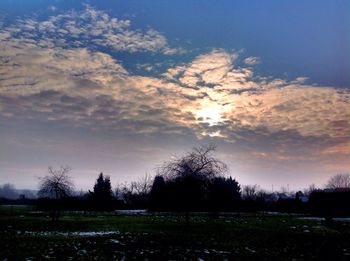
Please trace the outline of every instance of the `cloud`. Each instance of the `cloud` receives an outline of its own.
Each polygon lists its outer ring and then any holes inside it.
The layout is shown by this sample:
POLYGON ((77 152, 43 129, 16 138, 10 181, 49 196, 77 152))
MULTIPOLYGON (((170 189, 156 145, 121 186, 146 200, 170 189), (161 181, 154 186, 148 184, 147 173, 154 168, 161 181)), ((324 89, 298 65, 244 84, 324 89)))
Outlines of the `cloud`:
POLYGON ((244 59, 244 63, 247 65, 256 65, 261 63, 261 61, 259 57, 255 57, 251 56, 252 57, 248 57, 244 59))
MULTIPOLYGON (((349 93, 346 89, 341 91, 331 87, 308 86, 304 84, 306 79, 302 76, 291 82, 279 79, 266 79, 254 78, 252 69, 235 66, 238 53, 229 53, 222 50, 214 50, 209 53, 200 55, 188 64, 171 68, 162 77, 145 77, 131 74, 116 60, 107 54, 82 48, 69 49, 45 47, 38 47, 25 39, 12 37, 7 33, 2 33, 1 38, 2 53, 0 58, 3 62, 0 66, 0 94, 10 96, 26 96, 48 91, 56 91, 69 96, 81 96, 85 98, 108 97, 133 108, 125 108, 131 118, 143 119, 154 116, 149 115, 142 110, 138 110, 139 106, 146 104, 151 110, 166 111, 163 121, 170 122, 196 130, 201 122, 210 124, 204 133, 209 133, 214 125, 224 124, 233 128, 243 126, 252 129, 263 127, 271 133, 283 130, 296 130, 303 136, 315 136, 346 137, 349 130, 349 93)), ((97 17, 99 13, 89 9, 88 17, 97 17)), ((224 130, 220 130, 221 135, 228 137, 224 130)))
POLYGON ((190 87, 198 88, 200 86, 207 87, 211 87, 225 91, 230 91, 246 89, 252 89, 256 84, 249 79, 253 76, 253 71, 249 68, 239 68, 234 66, 235 62, 238 57, 238 53, 229 53, 217 48, 209 53, 200 55, 193 60, 190 64, 186 65, 178 66, 174 68, 171 68, 163 75, 172 80, 176 80, 181 84, 190 87))
POLYGON ((51 6, 48 6, 48 10, 52 11, 53 12, 57 11, 57 7, 53 5, 49 5, 51 6))
MULTIPOLYGON (((48 90, 57 90, 62 91, 67 90, 77 92, 89 92, 93 86, 98 86, 103 87, 117 79, 122 80, 128 74, 124 68, 108 55, 100 52, 92 52, 84 48, 69 49, 55 48, 44 48, 35 46, 35 44, 24 42, 19 39, 1 40, 0 42, 2 51, 0 58, 2 62, 0 65, 0 91, 8 95, 13 94, 28 94, 48 90)), ((95 91, 99 91, 103 92, 103 88, 95 88, 95 91)))
MULTIPOLYGON (((101 40, 99 30, 116 30, 125 36, 131 25, 127 21, 114 20, 104 13, 88 7, 83 13, 73 13, 73 20, 90 21, 91 27, 86 25, 81 28, 67 15, 61 15, 41 23, 30 20, 22 21, 22 26, 17 35, 14 28, 4 28, 0 34, 0 114, 3 120, 9 121, 15 119, 25 121, 53 122, 67 126, 97 131, 109 131, 116 135, 136 135, 148 137, 190 137, 196 139, 212 139, 235 147, 234 151, 238 155, 242 153, 258 162, 274 159, 282 161, 323 159, 326 155, 336 158, 349 152, 348 143, 350 136, 350 90, 323 86, 307 85, 307 77, 299 77, 291 81, 276 78, 256 76, 252 67, 237 66, 239 54, 218 49, 195 57, 191 62, 170 68, 162 75, 150 77, 133 74, 127 71, 118 60, 106 53, 82 47, 82 37, 91 38, 95 43, 101 40), (51 33, 78 35, 80 39, 74 48, 68 48, 64 38, 50 36, 51 33), (36 40, 37 35, 32 33, 40 30, 47 36, 36 40), (27 31, 30 37, 24 37, 27 31)), ((154 31, 136 37, 148 37, 152 44, 138 45, 133 49, 127 44, 126 50, 165 50, 164 44, 157 40, 158 33, 154 31)), ((144 69, 152 68, 152 64, 144 64, 144 69)), ((119 39, 115 43, 127 42, 119 39)), ((135 36, 130 32, 129 39, 135 36)))
MULTIPOLYGON (((215 119, 207 120, 211 125, 224 123, 226 127, 231 125, 230 130, 234 132, 234 127, 243 126, 253 129, 264 127, 270 133, 275 133, 282 130, 296 130, 303 136, 319 136, 326 135, 332 137, 349 137, 350 102, 348 90, 340 90, 332 87, 305 85, 306 77, 301 77, 289 82, 282 79, 270 79, 258 77, 254 77, 252 69, 236 67, 235 60, 238 55, 228 53, 222 50, 215 50, 207 54, 200 55, 189 64, 171 68, 163 76, 190 90, 192 96, 199 98, 199 111, 198 116, 202 117, 203 112, 215 119), (338 122, 337 127, 334 122, 338 122)), ((222 134, 226 131, 222 130, 222 134)))
POLYGON ((348 91, 339 91, 333 88, 325 87, 321 87, 293 85, 287 84, 281 88, 281 87, 270 88, 266 91, 257 93, 251 92, 243 93, 239 96, 232 94, 225 96, 225 102, 231 101, 234 105, 227 111, 226 116, 231 122, 237 121, 242 125, 249 126, 253 128, 264 126, 271 132, 276 132, 280 130, 287 130, 294 129, 304 136, 319 136, 326 135, 332 137, 348 137, 349 129, 349 121, 345 119, 350 118, 350 112, 349 108, 350 102, 346 95, 348 95, 348 91), (348 124, 343 124, 337 128, 333 128, 336 121, 344 121, 348 124))
POLYGON ((7 119, 15 118, 24 120, 57 121, 73 126, 94 129, 102 129, 133 133, 180 133, 187 124, 187 120, 194 118, 189 109, 185 111, 178 108, 193 108, 186 104, 188 99, 184 98, 184 94, 172 84, 155 78, 130 75, 120 63, 107 54, 99 52, 93 52, 84 48, 75 48, 71 49, 39 47, 20 38, 13 38, 3 37, 0 46, 3 51, 0 55, 0 59, 4 62, 0 64, 0 114, 7 119), (166 102, 170 97, 174 98, 174 103, 166 102))
MULTIPOLYGON (((141 30, 132 28, 130 20, 124 20, 112 17, 104 11, 94 9, 91 5, 86 5, 85 9, 79 12, 72 10, 67 13, 63 13, 51 16, 46 20, 41 21, 34 18, 20 19, 14 24, 2 30, 2 33, 9 33, 14 37, 32 40, 38 45, 42 47, 65 47, 89 48, 94 49, 103 47, 107 47, 117 51, 132 52, 161 52, 166 55, 172 55, 185 52, 180 48, 172 48, 168 46, 167 40, 164 35, 152 28, 141 30)), ((50 7, 51 11, 56 11, 56 7, 50 7)))

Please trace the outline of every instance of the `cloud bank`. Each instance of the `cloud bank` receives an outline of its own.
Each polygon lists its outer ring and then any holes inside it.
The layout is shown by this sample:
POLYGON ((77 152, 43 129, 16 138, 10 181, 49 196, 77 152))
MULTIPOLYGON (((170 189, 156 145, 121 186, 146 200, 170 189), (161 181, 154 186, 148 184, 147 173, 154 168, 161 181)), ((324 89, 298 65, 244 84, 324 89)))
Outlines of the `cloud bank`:
POLYGON ((131 30, 130 21, 112 18, 107 14, 87 6, 84 11, 54 16, 45 21, 37 21, 32 19, 20 20, 17 24, 3 28, 0 33, 0 119, 4 122, 23 121, 33 125, 37 122, 51 122, 73 128, 90 130, 100 133, 111 132, 113 136, 159 138, 165 137, 169 139, 176 137, 187 139, 207 141, 223 144, 228 160, 233 155, 243 164, 272 168, 283 162, 292 166, 295 162, 317 165, 325 170, 344 171, 350 167, 348 159, 350 141, 350 90, 324 86, 310 85, 304 76, 291 81, 255 75, 253 65, 260 63, 259 57, 244 58, 244 65, 239 66, 237 61, 241 54, 218 49, 199 55, 189 62, 169 68, 165 73, 155 76, 141 76, 129 72, 119 60, 104 52, 96 50, 90 46, 105 46, 119 51, 176 53, 179 49, 170 49, 163 35, 152 29, 144 31, 131 30))

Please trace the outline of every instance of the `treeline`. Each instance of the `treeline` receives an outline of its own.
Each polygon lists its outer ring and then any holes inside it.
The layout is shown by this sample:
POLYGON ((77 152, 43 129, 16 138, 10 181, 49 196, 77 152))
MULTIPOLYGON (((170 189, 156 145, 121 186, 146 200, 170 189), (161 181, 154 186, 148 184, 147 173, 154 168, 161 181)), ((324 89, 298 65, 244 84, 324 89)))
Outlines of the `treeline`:
MULTIPOLYGON (((214 147, 198 147, 183 156, 164 163, 157 171, 157 175, 152 179, 148 174, 138 181, 129 184, 119 185, 113 190, 112 189, 110 177, 100 173, 92 189, 86 193, 77 194, 73 192, 73 184, 69 175, 70 168, 64 166, 59 169, 48 168, 49 174, 41 179, 40 183, 39 198, 28 202, 36 205, 38 209, 51 211, 53 219, 57 218, 61 210, 102 211, 110 211, 118 209, 146 209, 153 211, 185 212, 187 217, 189 212, 202 211, 215 213, 222 212, 239 212, 272 211, 299 213, 305 213, 324 216, 350 216, 350 175, 342 174, 332 177, 327 185, 329 189, 325 190, 317 189, 311 185, 308 190, 291 193, 284 188, 279 192, 267 192, 260 189, 257 185, 241 186, 235 179, 227 175, 227 168, 225 164, 213 156, 214 147)), ((12 204, 20 202, 24 203, 25 198, 16 201, 0 198, 0 204, 12 204)))
POLYGON ((22 198, 32 199, 36 198, 36 191, 25 189, 16 189, 14 185, 12 184, 7 183, 7 184, 0 185, 0 199, 6 199, 11 200, 24 199, 22 198))
POLYGON ((98 177, 92 191, 85 193, 57 198, 42 195, 34 201, 39 210, 50 210, 54 209, 61 210, 100 211, 110 211, 120 209, 147 209, 151 211, 184 212, 202 211, 209 212, 244 212, 267 211, 300 212, 307 212, 307 203, 302 201, 299 196, 302 192, 297 193, 297 196, 281 192, 279 193, 268 193, 258 189, 253 190, 252 186, 246 186, 242 189, 239 183, 233 177, 214 177, 209 179, 201 177, 177 177, 173 179, 168 179, 158 175, 153 179, 146 176, 139 181, 121 185, 112 190, 111 185, 110 178, 101 173, 98 177))
POLYGON ((243 212, 274 211, 290 213, 302 213, 325 217, 344 217, 350 215, 350 191, 345 188, 337 188, 324 190, 312 188, 303 192, 290 193, 283 191, 270 193, 260 189, 256 186, 241 186, 234 178, 217 177, 210 179, 182 178, 167 179, 162 176, 157 176, 153 179, 147 175, 139 181, 121 185, 112 190, 110 178, 101 173, 98 177, 92 191, 76 193, 73 195, 57 198, 42 195, 37 199, 20 198, 16 199, 0 198, 0 204, 7 205, 31 205, 36 206, 37 210, 52 211, 111 211, 119 209, 147 209, 151 211, 185 212, 198 211, 203 211, 215 213, 222 212, 243 212))

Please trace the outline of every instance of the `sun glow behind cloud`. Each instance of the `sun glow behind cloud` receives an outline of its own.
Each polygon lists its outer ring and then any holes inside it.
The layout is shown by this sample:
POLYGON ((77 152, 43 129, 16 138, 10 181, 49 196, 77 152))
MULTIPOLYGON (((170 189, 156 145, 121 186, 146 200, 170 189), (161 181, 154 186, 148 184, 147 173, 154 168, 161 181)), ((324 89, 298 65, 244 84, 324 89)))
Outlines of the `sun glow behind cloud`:
POLYGON ((210 102, 201 106, 204 106, 203 107, 195 113, 197 118, 197 120, 204 122, 209 123, 211 126, 219 123, 223 120, 222 115, 222 106, 218 105, 215 103, 210 103, 210 102))

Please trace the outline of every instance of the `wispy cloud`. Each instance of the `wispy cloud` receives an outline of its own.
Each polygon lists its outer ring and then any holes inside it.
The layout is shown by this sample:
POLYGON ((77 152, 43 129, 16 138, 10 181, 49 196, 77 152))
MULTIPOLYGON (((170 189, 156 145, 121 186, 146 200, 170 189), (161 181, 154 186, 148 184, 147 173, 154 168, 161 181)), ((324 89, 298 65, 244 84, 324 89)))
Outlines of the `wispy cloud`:
POLYGON ((238 53, 228 53, 223 50, 217 49, 209 53, 200 55, 187 65, 179 66, 174 68, 170 68, 164 75, 166 77, 173 80, 176 79, 179 83, 189 87, 194 87, 196 88, 200 86, 205 87, 214 87, 221 90, 236 90, 249 89, 255 86, 255 83, 250 80, 254 72, 249 68, 239 68, 235 66, 235 62, 238 57, 238 53))
MULTIPOLYGON (((1 31, 9 33, 13 36, 19 38, 24 38, 28 40, 33 40, 38 45, 42 47, 74 47, 95 49, 99 47, 107 47, 117 51, 134 52, 160 52, 167 55, 171 55, 184 52, 182 48, 173 48, 169 47, 166 37, 161 33, 152 28, 142 29, 133 29, 131 20, 124 20, 112 17, 106 11, 97 10, 87 4, 83 11, 76 11, 72 10, 67 13, 50 16, 47 20, 38 20, 34 18, 20 19, 14 24, 1 31)), ((50 10, 56 11, 55 7, 50 10)))
POLYGON ((248 57, 244 59, 244 63, 247 65, 256 65, 261 63, 261 59, 258 57, 250 56, 252 57, 248 57))

